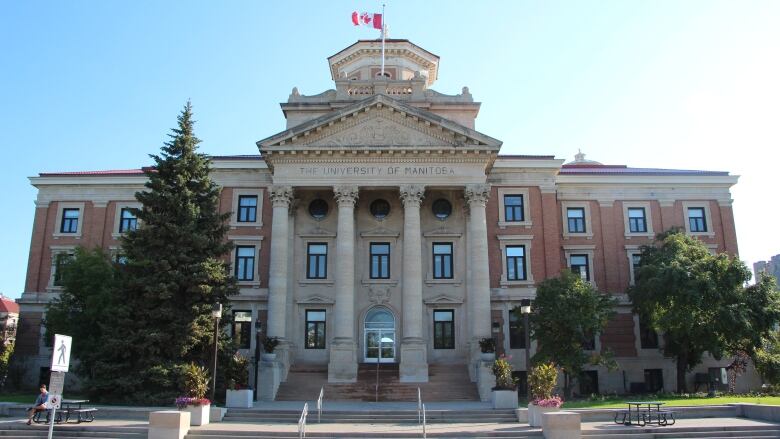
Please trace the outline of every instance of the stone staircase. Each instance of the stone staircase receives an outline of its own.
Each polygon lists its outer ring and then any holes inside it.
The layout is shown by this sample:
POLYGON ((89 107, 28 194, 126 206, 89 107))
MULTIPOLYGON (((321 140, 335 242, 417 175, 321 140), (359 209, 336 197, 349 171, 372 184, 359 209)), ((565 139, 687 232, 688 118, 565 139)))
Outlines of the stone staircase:
POLYGON ((319 394, 320 388, 324 387, 324 400, 337 401, 376 401, 413 402, 417 401, 417 388, 421 390, 423 401, 429 402, 438 401, 479 401, 479 396, 475 384, 470 381, 466 365, 429 365, 429 381, 425 383, 400 383, 399 378, 399 366, 395 363, 379 364, 378 370, 376 364, 359 364, 358 375, 356 383, 336 384, 327 382, 327 365, 296 364, 291 367, 286 382, 281 383, 276 397, 276 401, 308 401, 315 400, 319 394))
MULTIPOLYGON (((321 423, 360 424, 418 424, 418 414, 416 410, 329 410, 325 408, 322 413, 321 423)), ((462 423, 517 423, 517 416, 514 410, 486 410, 426 410, 426 419, 429 424, 462 423)), ((269 424, 296 424, 301 414, 299 410, 228 409, 223 422, 231 422, 269 424)), ((317 423, 317 410, 310 406, 308 423, 317 423)))
MULTIPOLYGON (((84 438, 117 439, 147 439, 147 426, 104 426, 84 424, 74 425, 55 425, 52 438, 61 439, 84 438)), ((28 426, 21 421, 17 423, 4 423, 0 424, 0 438, 5 439, 13 439, 48 438, 48 426, 43 424, 28 426)))

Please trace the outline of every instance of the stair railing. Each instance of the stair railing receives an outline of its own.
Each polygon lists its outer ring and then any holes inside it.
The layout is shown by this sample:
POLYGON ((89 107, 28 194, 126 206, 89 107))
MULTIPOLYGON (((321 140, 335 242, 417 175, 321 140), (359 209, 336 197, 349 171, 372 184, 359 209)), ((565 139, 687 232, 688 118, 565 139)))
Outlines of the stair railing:
POLYGON ((423 439, 427 439, 427 430, 426 411, 425 406, 426 405, 422 404, 422 425, 423 439))
POLYGON ((305 438, 306 434, 306 426, 308 411, 308 403, 305 403, 298 422, 298 427, 299 439, 305 438))
POLYGON ((321 423, 321 417, 323 401, 324 391, 324 386, 322 386, 319 395, 317 402, 318 418, 318 423, 321 423))
POLYGON ((417 410, 418 418, 418 424, 422 424, 422 408, 423 406, 421 396, 421 392, 420 387, 417 388, 418 398, 417 410))

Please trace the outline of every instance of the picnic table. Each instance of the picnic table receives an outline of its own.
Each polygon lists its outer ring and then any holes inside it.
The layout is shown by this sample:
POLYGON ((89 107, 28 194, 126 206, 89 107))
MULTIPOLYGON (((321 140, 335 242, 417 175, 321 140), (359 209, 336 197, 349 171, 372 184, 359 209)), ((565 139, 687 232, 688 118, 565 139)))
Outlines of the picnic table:
POLYGON ((661 406, 666 404, 664 402, 654 401, 631 401, 626 403, 628 406, 628 410, 619 410, 615 412, 614 422, 618 424, 644 426, 648 424, 656 424, 660 426, 672 425, 676 422, 674 418, 674 412, 669 410, 662 410, 661 406))
MULTIPOLYGON (((69 422, 73 416, 77 423, 94 421, 94 413, 98 410, 95 408, 84 408, 82 405, 89 402, 89 400, 63 399, 61 402, 61 408, 56 412, 55 423, 59 423, 63 422, 63 413, 65 414, 64 418, 64 422, 69 422)), ((36 413, 34 417, 34 422, 39 423, 48 423, 51 415, 51 410, 47 409, 36 413), (41 417, 44 412, 46 413, 46 417, 43 421, 41 417)))

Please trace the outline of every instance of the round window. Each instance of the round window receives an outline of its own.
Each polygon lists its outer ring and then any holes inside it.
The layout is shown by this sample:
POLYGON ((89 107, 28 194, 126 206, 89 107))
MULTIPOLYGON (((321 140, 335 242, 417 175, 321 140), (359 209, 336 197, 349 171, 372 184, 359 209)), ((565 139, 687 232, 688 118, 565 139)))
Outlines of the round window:
POLYGON ((390 205, 386 200, 382 199, 378 199, 373 201, 370 205, 369 209, 371 214, 377 219, 383 219, 387 217, 390 211, 390 205))
POLYGON ((438 219, 443 220, 447 218, 451 215, 452 211, 452 206, 450 202, 445 199, 439 199, 434 201, 432 205, 432 210, 434 214, 438 219))
POLYGON ((328 211, 328 203, 321 199, 314 199, 309 205, 308 209, 309 213, 313 218, 318 220, 323 219, 327 215, 328 211))

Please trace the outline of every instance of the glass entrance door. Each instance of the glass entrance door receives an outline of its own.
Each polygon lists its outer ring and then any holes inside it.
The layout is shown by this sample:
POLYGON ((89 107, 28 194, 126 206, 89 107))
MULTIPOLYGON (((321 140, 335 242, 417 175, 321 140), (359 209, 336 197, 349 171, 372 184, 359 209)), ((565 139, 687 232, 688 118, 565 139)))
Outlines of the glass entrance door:
POLYGON ((395 362, 395 335, 394 318, 391 312, 385 308, 379 307, 373 309, 367 314, 364 331, 364 361, 371 363, 395 362))

